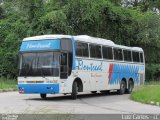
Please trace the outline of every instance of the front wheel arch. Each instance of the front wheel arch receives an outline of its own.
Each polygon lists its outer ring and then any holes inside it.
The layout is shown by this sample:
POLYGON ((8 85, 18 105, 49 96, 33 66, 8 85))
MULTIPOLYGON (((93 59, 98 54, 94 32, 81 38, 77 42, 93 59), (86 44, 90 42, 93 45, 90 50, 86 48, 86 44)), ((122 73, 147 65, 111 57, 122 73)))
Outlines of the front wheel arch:
MULTIPOLYGON (((79 77, 77 78, 73 81, 74 82, 72 83, 77 82, 78 92, 83 92, 83 82, 82 81, 79 77)), ((73 88, 73 83, 72 86, 73 88)))

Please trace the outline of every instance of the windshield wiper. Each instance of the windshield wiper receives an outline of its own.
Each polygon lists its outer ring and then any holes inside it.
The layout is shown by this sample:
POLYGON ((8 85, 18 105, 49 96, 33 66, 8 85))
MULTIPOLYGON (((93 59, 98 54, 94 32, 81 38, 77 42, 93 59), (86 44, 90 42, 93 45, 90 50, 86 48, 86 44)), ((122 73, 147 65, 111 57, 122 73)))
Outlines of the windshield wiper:
POLYGON ((51 80, 47 78, 46 77, 43 71, 43 67, 40 68, 41 74, 41 76, 47 80, 51 80))

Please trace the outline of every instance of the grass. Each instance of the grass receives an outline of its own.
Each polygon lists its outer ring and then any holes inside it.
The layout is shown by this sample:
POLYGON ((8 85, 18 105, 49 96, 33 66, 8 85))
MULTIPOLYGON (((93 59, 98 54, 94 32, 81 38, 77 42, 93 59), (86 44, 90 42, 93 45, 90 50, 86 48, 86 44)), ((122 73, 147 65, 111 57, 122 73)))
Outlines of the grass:
POLYGON ((3 78, 0 78, 0 89, 11 89, 9 88, 17 89, 17 81, 16 80, 12 80, 3 78))
POLYGON ((146 84, 142 86, 137 88, 137 89, 133 91, 130 97, 131 99, 136 101, 139 102, 148 104, 157 105, 159 106, 160 104, 160 82, 149 82, 151 83, 146 83, 146 84))

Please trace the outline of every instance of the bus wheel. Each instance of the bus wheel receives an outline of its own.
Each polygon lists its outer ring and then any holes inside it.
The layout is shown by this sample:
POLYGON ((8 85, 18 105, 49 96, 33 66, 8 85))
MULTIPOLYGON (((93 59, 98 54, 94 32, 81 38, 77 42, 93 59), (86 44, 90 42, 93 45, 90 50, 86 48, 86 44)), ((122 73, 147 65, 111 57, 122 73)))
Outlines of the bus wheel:
POLYGON ((78 99, 77 98, 78 88, 76 80, 73 84, 72 89, 71 98, 74 100, 78 99))
POLYGON ((126 84, 124 80, 122 80, 120 84, 120 89, 118 90, 118 94, 122 95, 123 94, 125 93, 126 89, 126 84))
POLYGON ((132 81, 130 80, 129 79, 127 92, 129 95, 132 91, 134 87, 134 85, 132 81))
POLYGON ((46 96, 48 95, 44 94, 40 94, 40 95, 42 99, 46 99, 46 96))
POLYGON ((95 94, 96 93, 98 92, 96 91, 91 91, 91 93, 95 94))

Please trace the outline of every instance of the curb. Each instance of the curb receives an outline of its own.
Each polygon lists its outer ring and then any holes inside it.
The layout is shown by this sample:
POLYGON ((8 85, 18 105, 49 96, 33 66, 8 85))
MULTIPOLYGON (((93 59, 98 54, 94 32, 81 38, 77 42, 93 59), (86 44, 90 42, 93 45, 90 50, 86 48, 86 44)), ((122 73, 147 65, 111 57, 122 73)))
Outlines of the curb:
POLYGON ((15 89, 10 88, 12 89, 0 89, 0 93, 5 92, 9 92, 18 91, 18 90, 14 88, 15 89))

